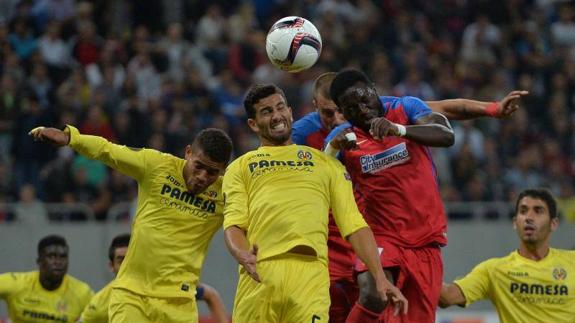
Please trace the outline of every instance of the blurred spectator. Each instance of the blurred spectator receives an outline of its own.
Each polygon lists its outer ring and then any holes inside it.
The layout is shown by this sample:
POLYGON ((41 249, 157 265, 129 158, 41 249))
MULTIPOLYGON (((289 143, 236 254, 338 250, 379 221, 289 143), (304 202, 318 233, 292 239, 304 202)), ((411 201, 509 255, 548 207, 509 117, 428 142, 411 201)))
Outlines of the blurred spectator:
POLYGON ((559 20, 555 22, 551 25, 551 33, 553 40, 557 45, 570 47, 575 46, 575 30, 574 11, 571 5, 567 4, 561 6, 559 10, 559 20))
POLYGON ((470 63, 475 63, 491 65, 495 64, 497 51, 501 41, 501 33, 499 28, 490 22, 488 17, 481 14, 477 16, 476 21, 465 28, 462 41, 462 57, 465 62, 470 63))
POLYGON ((19 193, 19 199, 15 206, 15 211, 16 221, 30 225, 38 226, 47 224, 48 220, 48 214, 42 202, 37 198, 34 186, 29 184, 21 186, 19 193))
POLYGON ((9 36, 9 41, 12 48, 21 60, 25 60, 29 58, 37 48, 38 44, 31 31, 28 25, 26 20, 23 18, 19 18, 14 22, 14 26, 13 31, 9 36))

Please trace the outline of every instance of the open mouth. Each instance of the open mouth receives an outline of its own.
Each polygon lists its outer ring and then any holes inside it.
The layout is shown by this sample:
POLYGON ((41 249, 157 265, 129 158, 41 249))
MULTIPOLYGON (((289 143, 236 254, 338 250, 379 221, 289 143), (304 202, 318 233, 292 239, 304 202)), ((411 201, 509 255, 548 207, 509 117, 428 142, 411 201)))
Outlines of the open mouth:
POLYGON ((536 228, 534 226, 528 225, 524 227, 524 232, 528 234, 533 234, 536 230, 536 228))
POLYGON ((271 131, 276 132, 282 132, 286 130, 287 129, 287 125, 285 123, 281 122, 274 125, 270 128, 271 131))

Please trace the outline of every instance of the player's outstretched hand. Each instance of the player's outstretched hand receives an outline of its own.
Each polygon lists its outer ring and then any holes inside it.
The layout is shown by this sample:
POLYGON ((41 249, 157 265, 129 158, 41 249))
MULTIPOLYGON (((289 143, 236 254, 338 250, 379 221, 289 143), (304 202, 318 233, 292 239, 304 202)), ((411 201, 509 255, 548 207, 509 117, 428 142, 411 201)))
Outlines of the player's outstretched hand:
POLYGON ((33 137, 35 141, 44 141, 53 144, 57 146, 64 146, 69 144, 70 139, 70 135, 61 130, 54 128, 48 128, 41 126, 42 127, 37 127, 31 130, 28 134, 33 137))
POLYGON ((242 265, 249 275, 253 279, 258 282, 262 282, 261 281, 258 274, 256 269, 257 257, 257 253, 258 249, 257 245, 253 245, 252 249, 248 251, 243 251, 239 253, 238 258, 238 262, 242 265))
MULTIPOLYGON (((353 150, 358 148, 357 144, 357 140, 350 140, 350 136, 346 134, 353 134, 351 128, 348 128, 341 131, 330 141, 329 145, 331 145, 334 149, 339 150, 353 150)), ((355 136, 351 136, 352 139, 355 136)))
POLYGON ((376 281, 377 287, 379 294, 383 301, 391 303, 394 307, 394 315, 403 314, 407 314, 408 308, 408 301, 404 296, 399 289, 386 279, 385 279, 380 282, 376 281))
POLYGON ((378 118, 374 118, 371 123, 370 133, 376 140, 380 140, 387 136, 399 136, 399 130, 398 126, 394 123, 383 117, 378 118))
POLYGON ((528 95, 529 93, 528 91, 516 90, 512 91, 499 102, 497 117, 500 118, 505 118, 511 116, 514 112, 518 110, 520 106, 520 99, 524 96, 528 95))

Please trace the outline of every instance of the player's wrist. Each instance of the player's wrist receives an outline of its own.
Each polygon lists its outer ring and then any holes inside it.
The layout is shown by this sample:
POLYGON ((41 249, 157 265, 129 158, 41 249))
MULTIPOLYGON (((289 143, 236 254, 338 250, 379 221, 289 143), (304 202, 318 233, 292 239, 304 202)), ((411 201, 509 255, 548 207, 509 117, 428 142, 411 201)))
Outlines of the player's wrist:
POLYGON ((407 131, 407 130, 406 126, 399 124, 395 124, 395 125, 397 129, 397 136, 400 137, 404 137, 406 135, 407 131))
POLYGON ((500 102, 499 101, 495 101, 490 103, 485 107, 485 112, 486 116, 490 117, 495 118, 499 117, 499 106, 500 102))
POLYGON ((333 157, 336 157, 340 150, 341 149, 336 148, 331 141, 326 145, 326 148, 324 149, 324 153, 333 157))

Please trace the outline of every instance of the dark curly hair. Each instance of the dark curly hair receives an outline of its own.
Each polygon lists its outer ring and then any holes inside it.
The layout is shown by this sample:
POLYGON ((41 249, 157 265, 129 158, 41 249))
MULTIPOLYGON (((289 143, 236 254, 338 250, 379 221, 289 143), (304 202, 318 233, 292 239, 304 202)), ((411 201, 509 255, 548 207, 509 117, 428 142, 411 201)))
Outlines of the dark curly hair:
POLYGON ((200 131, 196 136, 191 145, 192 152, 196 152, 200 150, 214 162, 226 164, 229 163, 232 154, 233 146, 231 139, 223 130, 215 128, 208 128, 200 131))
POLYGON ((330 91, 330 95, 332 100, 339 106, 339 97, 349 88, 353 86, 358 83, 363 83, 369 86, 373 86, 373 84, 366 74, 358 70, 349 69, 338 72, 331 84, 330 91))
POLYGON ((244 99, 244 107, 248 118, 254 119, 256 112, 253 106, 258 103, 262 99, 274 94, 280 94, 284 99, 287 103, 287 100, 284 91, 277 86, 273 84, 256 84, 251 87, 248 91, 244 99))

